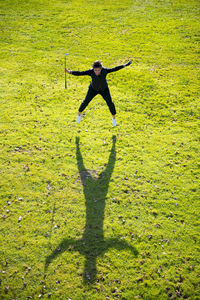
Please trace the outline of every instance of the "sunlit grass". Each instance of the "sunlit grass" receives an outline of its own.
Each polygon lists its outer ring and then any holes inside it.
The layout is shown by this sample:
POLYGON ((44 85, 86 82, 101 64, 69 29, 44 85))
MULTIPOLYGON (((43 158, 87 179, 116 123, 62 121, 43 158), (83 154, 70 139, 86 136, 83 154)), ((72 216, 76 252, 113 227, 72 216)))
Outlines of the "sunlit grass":
POLYGON ((1 108, 1 161, 0 260, 1 264, 0 283, 0 295, 2 299, 35 299, 39 298, 70 299, 197 299, 199 294, 199 120, 199 21, 199 1, 178 0, 174 1, 130 1, 87 1, 83 0, 71 1, 14 1, 6 0, 1 2, 1 47, 0 86, 1 108), (73 70, 85 70, 90 68, 94 60, 100 59, 107 68, 133 60, 132 65, 107 77, 117 112, 117 128, 113 127, 110 113, 103 99, 98 95, 86 109, 84 118, 78 126, 76 122, 76 112, 85 95, 90 81, 89 77, 66 76, 68 89, 64 90, 64 55, 68 51, 67 66, 73 70), (95 202, 102 197, 105 202, 103 225, 104 242, 98 249, 90 239, 89 233, 99 241, 98 212, 102 207, 97 205, 95 214, 95 202), (91 190, 84 190, 78 167, 77 142, 78 136, 81 155, 86 168, 97 183, 86 182, 86 187, 91 184, 91 190), (114 165, 111 176, 102 186, 99 176, 108 166, 114 165), (93 274, 93 251, 101 252, 96 258, 96 276, 92 282, 86 273, 93 274), (94 206, 94 216, 90 211, 91 228, 86 228, 87 209, 91 208, 86 199, 94 206), (88 240, 84 249, 75 247, 87 231, 88 240), (109 159, 115 136, 116 158, 109 159), (98 183, 103 191, 98 190, 98 183))

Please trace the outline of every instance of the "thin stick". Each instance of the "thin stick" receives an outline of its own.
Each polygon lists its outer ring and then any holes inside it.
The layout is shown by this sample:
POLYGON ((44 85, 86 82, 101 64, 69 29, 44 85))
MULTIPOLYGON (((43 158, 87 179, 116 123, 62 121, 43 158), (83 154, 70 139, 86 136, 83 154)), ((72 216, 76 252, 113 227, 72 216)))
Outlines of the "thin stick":
POLYGON ((65 90, 67 88, 66 75, 66 54, 65 57, 65 90))

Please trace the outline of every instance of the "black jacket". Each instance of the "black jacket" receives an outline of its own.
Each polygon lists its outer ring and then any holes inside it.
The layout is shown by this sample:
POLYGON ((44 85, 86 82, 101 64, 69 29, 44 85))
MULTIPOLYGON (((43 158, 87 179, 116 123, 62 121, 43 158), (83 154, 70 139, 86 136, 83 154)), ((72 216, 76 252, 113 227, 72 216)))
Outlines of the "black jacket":
POLYGON ((90 84, 90 85, 94 90, 99 91, 104 91, 107 87, 108 89, 108 84, 106 78, 107 74, 113 72, 117 71, 125 67, 124 65, 122 65, 112 68, 102 68, 101 73, 99 76, 95 75, 94 70, 92 69, 80 72, 78 71, 71 71, 71 74, 77 76, 82 76, 87 75, 91 76, 92 80, 90 84))

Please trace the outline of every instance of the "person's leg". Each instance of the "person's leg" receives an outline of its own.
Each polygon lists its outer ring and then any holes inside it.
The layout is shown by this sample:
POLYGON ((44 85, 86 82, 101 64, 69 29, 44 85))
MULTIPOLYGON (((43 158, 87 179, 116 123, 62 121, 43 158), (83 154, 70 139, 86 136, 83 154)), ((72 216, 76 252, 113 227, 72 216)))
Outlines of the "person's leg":
POLYGON ((107 104, 112 115, 113 119, 113 125, 116 126, 116 117, 115 119, 116 111, 115 106, 112 100, 109 89, 108 87, 107 89, 101 92, 102 97, 103 97, 107 104))
POLYGON ((77 122, 78 123, 80 122, 82 113, 83 111, 87 106, 92 99, 96 96, 98 92, 97 92, 91 87, 89 87, 87 94, 84 100, 81 104, 78 111, 77 122))

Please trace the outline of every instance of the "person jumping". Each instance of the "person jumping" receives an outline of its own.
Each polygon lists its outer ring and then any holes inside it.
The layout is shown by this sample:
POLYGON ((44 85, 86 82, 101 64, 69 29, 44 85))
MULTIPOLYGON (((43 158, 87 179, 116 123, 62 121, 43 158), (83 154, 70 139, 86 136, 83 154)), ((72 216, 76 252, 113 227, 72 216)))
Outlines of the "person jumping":
POLYGON ((92 68, 93 69, 90 69, 85 71, 79 72, 81 71, 72 71, 65 68, 65 72, 77 76, 82 76, 87 75, 91 76, 92 80, 88 89, 88 91, 84 101, 81 104, 78 111, 77 122, 78 123, 80 123, 82 115, 83 110, 84 110, 92 99, 98 94, 99 94, 103 97, 107 104, 111 113, 113 118, 112 119, 113 126, 116 126, 116 109, 111 97, 110 92, 106 78, 107 74, 117 71, 129 65, 133 62, 131 61, 123 65, 117 66, 113 68, 105 68, 99 60, 98 60, 93 63, 92 68))

